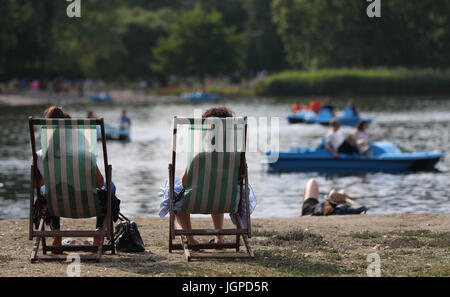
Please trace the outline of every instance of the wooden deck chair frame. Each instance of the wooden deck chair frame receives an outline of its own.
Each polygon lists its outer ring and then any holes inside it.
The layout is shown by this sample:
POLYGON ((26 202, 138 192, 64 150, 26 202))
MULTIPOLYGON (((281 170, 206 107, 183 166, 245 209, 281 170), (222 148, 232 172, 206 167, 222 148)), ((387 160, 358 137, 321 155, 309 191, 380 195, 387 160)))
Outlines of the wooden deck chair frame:
POLYGON ((48 254, 48 252, 90 252, 94 254, 80 254, 80 259, 100 261, 103 252, 110 251, 115 255, 114 236, 111 208, 112 195, 111 188, 111 183, 112 166, 108 164, 106 144, 106 138, 103 118, 94 120, 87 119, 97 126, 100 126, 101 131, 102 149, 106 174, 107 194, 107 209, 102 229, 98 230, 45 230, 44 215, 42 207, 43 203, 43 198, 40 192, 40 188, 38 180, 39 175, 37 167, 37 159, 34 126, 38 126, 42 125, 42 119, 29 117, 29 128, 33 160, 33 164, 31 168, 30 199, 29 228, 29 240, 35 239, 34 247, 31 254, 30 261, 34 262, 37 260, 66 260, 68 255, 60 254, 48 254), (90 245, 62 245, 57 247, 46 245, 46 237, 99 237, 100 241, 98 246, 90 245), (37 230, 34 229, 33 219, 35 206, 34 199, 35 193, 37 198, 37 206, 39 226, 37 230), (42 245, 42 255, 38 255, 40 245, 42 245), (104 244, 105 237, 110 241, 104 244))
POLYGON ((174 209, 175 194, 174 189, 175 174, 176 154, 176 145, 177 129, 179 125, 186 125, 192 119, 186 118, 179 118, 175 116, 173 122, 172 155, 172 162, 168 165, 169 172, 170 206, 169 229, 169 254, 174 250, 183 250, 187 261, 194 259, 222 259, 226 258, 231 259, 235 258, 248 259, 254 259, 254 254, 248 240, 251 236, 250 206, 248 182, 248 170, 245 156, 245 152, 247 135, 247 117, 244 117, 244 124, 243 143, 244 151, 241 152, 239 177, 240 194, 238 208, 238 214, 242 214, 243 208, 243 198, 246 202, 246 215, 247 227, 244 229, 240 215, 236 215, 237 221, 236 229, 194 229, 190 230, 176 229, 175 226, 176 213, 174 209), (202 243, 194 245, 189 245, 185 236, 193 235, 203 236, 222 235, 235 235, 235 241, 230 243, 202 243), (235 249, 236 253, 226 252, 204 253, 198 251, 202 249, 235 249), (246 253, 239 252, 240 246, 240 237, 242 237, 246 249, 246 253), (180 244, 172 243, 176 236, 180 237, 180 244), (245 183, 245 188, 243 185, 243 180, 245 183))

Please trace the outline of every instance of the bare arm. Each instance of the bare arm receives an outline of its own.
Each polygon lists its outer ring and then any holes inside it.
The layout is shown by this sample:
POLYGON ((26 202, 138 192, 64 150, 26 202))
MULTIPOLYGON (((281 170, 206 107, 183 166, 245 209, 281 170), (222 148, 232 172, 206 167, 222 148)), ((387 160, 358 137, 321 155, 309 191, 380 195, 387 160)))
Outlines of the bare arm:
POLYGON ((187 174, 187 170, 186 168, 184 175, 183 173, 182 182, 183 188, 185 188, 186 184, 187 174))
POLYGON ((327 150, 335 157, 333 158, 339 158, 339 154, 334 150, 329 141, 328 143, 327 141, 326 146, 327 150))
POLYGON ((97 165, 96 168, 96 188, 102 188, 104 185, 104 179, 97 165))

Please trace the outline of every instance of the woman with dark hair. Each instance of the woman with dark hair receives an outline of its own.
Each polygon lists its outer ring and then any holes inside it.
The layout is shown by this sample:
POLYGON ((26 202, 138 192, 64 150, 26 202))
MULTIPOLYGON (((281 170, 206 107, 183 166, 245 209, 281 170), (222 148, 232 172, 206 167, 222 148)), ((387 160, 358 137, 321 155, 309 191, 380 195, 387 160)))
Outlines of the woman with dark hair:
MULTIPOLYGON (((184 196, 176 200, 175 208, 177 211, 177 216, 181 225, 184 230, 190 230, 192 229, 190 217, 190 213, 181 212, 179 208, 183 205, 184 196)), ((214 107, 207 110, 203 113, 202 118, 216 117, 217 118, 224 118, 233 117, 233 112, 229 109, 225 107, 214 107)), ((162 187, 159 196, 164 199, 160 206, 160 217, 164 217, 169 211, 169 186, 167 180, 165 187, 162 187)), ((175 181, 175 194, 181 193, 187 183, 187 170, 186 168, 182 178, 175 181)), ((218 213, 216 214, 211 214, 213 224, 215 229, 223 229, 224 215, 223 213, 218 213)), ((250 212, 251 213, 256 205, 256 199, 253 190, 249 184, 250 212)), ((198 244, 199 242, 192 236, 186 236, 189 244, 198 244)), ((215 236, 214 241, 216 243, 223 243, 223 236, 215 236)))
POLYGON ((370 141, 369 137, 366 133, 366 131, 369 125, 368 121, 363 120, 358 123, 355 129, 355 130, 352 134, 353 139, 356 144, 358 148, 360 153, 366 155, 366 157, 369 153, 369 147, 370 141))
MULTIPOLYGON (((44 118, 71 118, 69 114, 63 111, 62 107, 52 106, 44 110, 44 118)), ((38 167, 38 173, 40 176, 40 181, 39 185, 41 188, 41 194, 45 196, 45 188, 44 171, 42 155, 42 150, 36 151, 37 159, 37 164, 33 164, 38 167)), ((49 218, 50 229, 54 230, 60 230, 60 217, 53 216, 49 218)), ((96 170, 96 188, 101 189, 104 185, 104 179, 97 165, 96 170)), ((55 246, 61 246, 62 242, 62 237, 54 237, 52 245, 55 246)), ((103 217, 97 217, 96 227, 99 229, 103 227, 103 217)), ((100 238, 94 237, 93 245, 99 245, 100 238)), ((112 193, 115 194, 115 187, 113 183, 112 189, 112 193)))

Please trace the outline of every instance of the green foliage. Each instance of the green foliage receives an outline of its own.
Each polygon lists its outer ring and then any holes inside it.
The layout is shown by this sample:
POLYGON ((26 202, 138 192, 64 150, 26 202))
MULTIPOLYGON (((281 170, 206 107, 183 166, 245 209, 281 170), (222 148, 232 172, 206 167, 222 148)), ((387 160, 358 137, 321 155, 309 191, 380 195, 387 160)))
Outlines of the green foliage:
POLYGON ((150 64, 153 70, 167 75, 172 74, 183 76, 194 76, 203 79, 209 75, 215 75, 224 74, 243 69, 244 65, 245 51, 245 40, 242 35, 236 34, 234 28, 227 28, 223 23, 221 15, 218 11, 213 10, 207 11, 198 4, 194 9, 182 12, 170 28, 168 36, 159 40, 156 47, 152 49, 155 62, 150 64))
POLYGON ((258 81, 256 87, 256 93, 262 95, 285 96, 320 95, 429 95, 450 94, 450 71, 416 70, 384 70, 340 69, 338 70, 322 70, 305 72, 297 71, 287 71, 275 74, 258 81))
MULTIPOLYGON (((272 72, 287 69, 311 70, 329 68, 358 68, 397 67, 446 69, 450 68, 450 0, 381 1, 381 18, 368 18, 366 14, 367 2, 363 0, 138 0, 131 1, 101 0, 81 1, 81 18, 68 18, 65 11, 69 2, 50 0, 0 0, 0 81, 15 78, 38 78, 44 81, 55 76, 99 78, 110 81, 131 81, 159 79, 163 83, 168 75, 204 77, 208 75, 228 74, 238 71, 246 73, 266 69, 272 72)), ((434 85, 443 90, 441 75, 433 76, 438 81, 432 82, 427 74, 425 79, 412 79, 409 85, 404 81, 398 86, 396 78, 388 85, 382 82, 383 92, 405 93, 404 87, 424 91, 434 85)), ((356 81, 347 77, 327 80, 326 90, 333 91, 333 86, 356 81)), ((325 91, 322 87, 316 90, 309 83, 300 87, 301 92, 325 91)), ((348 89, 335 86, 340 92, 348 89)), ((370 81, 385 81, 386 77, 370 81)), ((299 88, 298 81, 291 90, 299 88)))
POLYGON ((248 14, 248 18, 246 26, 246 34, 248 41, 247 60, 246 64, 248 69, 257 70, 265 69, 270 70, 280 70, 284 69, 288 66, 285 58, 283 45, 276 31, 276 27, 271 21, 271 4, 272 0, 246 0, 244 3, 248 14))
POLYGON ((448 30, 450 26, 449 14, 450 10, 450 1, 439 0, 381 1, 381 18, 370 18, 366 16, 367 1, 343 0, 335 1, 323 0, 272 0, 272 16, 285 47, 288 61, 293 67, 306 69, 348 67, 398 66, 417 67, 450 67, 450 36, 448 30))

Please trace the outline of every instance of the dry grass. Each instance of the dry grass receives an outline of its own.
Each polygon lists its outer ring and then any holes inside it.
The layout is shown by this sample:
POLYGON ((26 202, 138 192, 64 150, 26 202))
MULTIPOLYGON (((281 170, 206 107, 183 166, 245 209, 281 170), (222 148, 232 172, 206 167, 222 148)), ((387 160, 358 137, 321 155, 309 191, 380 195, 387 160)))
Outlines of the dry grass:
MULTIPOLYGON (((82 262, 81 276, 365 276, 368 263, 366 258, 369 253, 377 252, 381 259, 382 276, 450 276, 449 248, 450 244, 450 215, 408 214, 405 215, 375 215, 316 217, 273 219, 253 219, 254 232, 250 242, 255 252, 255 260, 222 260, 186 262, 180 251, 168 254, 168 220, 156 218, 136 219, 147 250, 141 254, 129 254, 105 255, 100 263, 90 262, 82 262)), ((68 264, 63 262, 39 262, 31 265, 29 258, 33 243, 27 239, 27 220, 4 220, 0 226, 0 276, 65 276, 68 264)), ((94 226, 94 220, 62 220, 63 227, 70 225, 80 229, 94 226)), ((210 224, 210 219, 194 219, 194 226, 210 224)))

